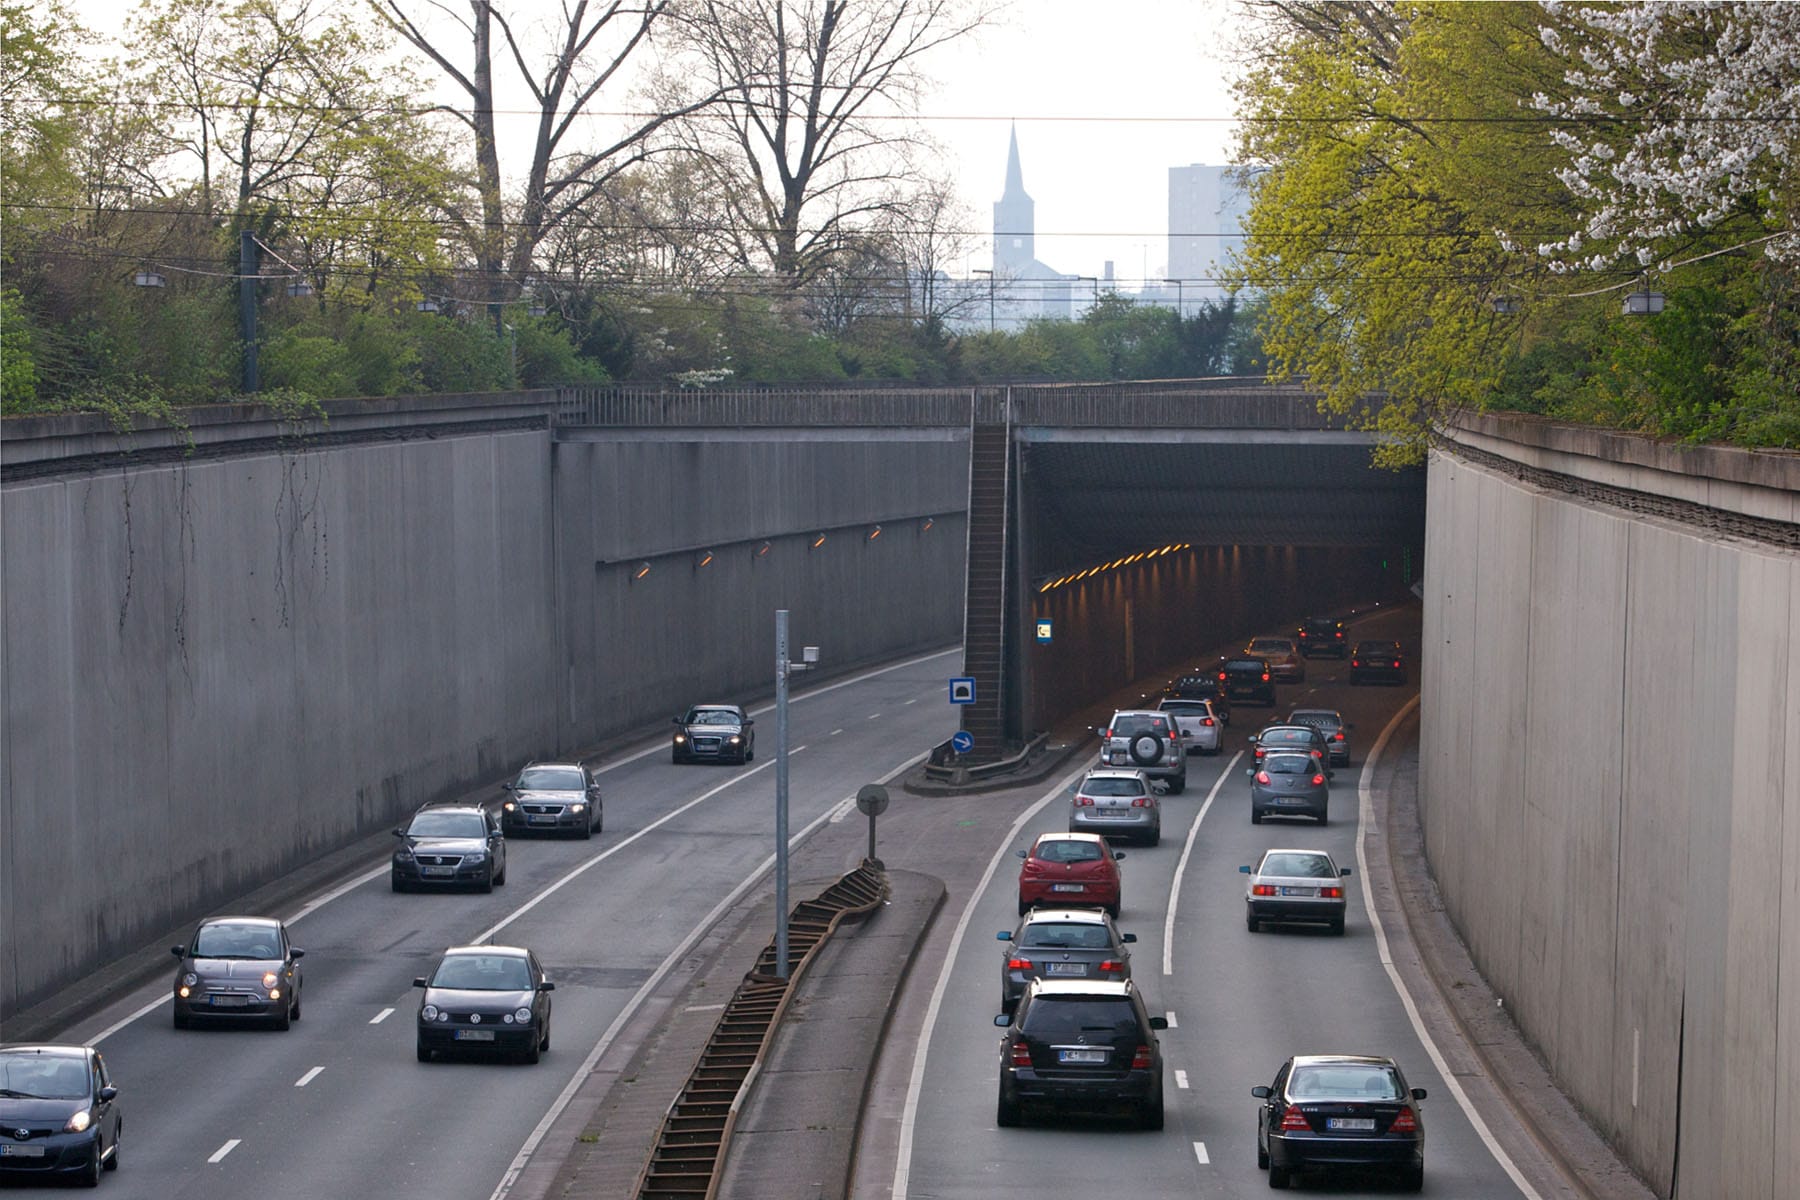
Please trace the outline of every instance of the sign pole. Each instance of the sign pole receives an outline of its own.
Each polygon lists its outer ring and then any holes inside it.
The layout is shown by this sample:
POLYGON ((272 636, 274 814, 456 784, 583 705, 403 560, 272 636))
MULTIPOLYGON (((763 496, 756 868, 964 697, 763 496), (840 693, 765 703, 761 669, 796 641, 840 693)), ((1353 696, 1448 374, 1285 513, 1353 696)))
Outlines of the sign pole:
POLYGON ((776 699, 777 733, 775 829, 776 925, 776 977, 784 980, 788 978, 788 746, 789 738, 788 715, 788 609, 776 611, 776 699))

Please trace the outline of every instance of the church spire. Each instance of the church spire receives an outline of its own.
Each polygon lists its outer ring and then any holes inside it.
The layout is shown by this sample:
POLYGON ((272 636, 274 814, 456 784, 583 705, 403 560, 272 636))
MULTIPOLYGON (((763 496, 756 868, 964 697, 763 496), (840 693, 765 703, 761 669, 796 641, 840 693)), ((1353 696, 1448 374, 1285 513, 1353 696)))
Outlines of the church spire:
POLYGON ((1016 126, 1010 136, 1005 190, 1001 199, 994 204, 993 270, 1002 277, 1018 278, 1031 267, 1035 259, 1034 230, 1035 222, 1034 203, 1024 189, 1016 126))
POLYGON ((1012 128, 1011 132, 1003 202, 1021 199, 1029 201, 1029 196, 1024 191, 1016 128, 1016 123, 1012 128))

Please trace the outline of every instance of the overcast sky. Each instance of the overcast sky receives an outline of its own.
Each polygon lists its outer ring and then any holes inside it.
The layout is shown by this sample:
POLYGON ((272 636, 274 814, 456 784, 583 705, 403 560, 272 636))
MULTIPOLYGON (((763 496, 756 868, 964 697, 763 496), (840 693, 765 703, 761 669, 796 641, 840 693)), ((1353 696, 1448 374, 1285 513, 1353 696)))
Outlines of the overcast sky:
MULTIPOLYGON (((937 49, 920 66, 937 82, 922 110, 926 131, 948 151, 946 166, 976 229, 984 234, 992 228, 992 205, 1002 194, 1009 128, 1017 124, 1026 189, 1036 202, 1037 258, 1066 275, 1099 276, 1110 258, 1123 288, 1134 290, 1142 278, 1162 278, 1167 256, 1167 171, 1170 166, 1230 162, 1234 26, 1242 11, 1230 0, 1012 0, 993 24, 968 38, 937 49)), ((136 0, 71 0, 76 18, 103 36, 118 32, 136 0)), ((984 235, 962 269, 988 267, 990 251, 984 235)), ((522 0, 510 9, 521 17, 533 8, 522 0)), ((420 63, 420 73, 433 77, 431 65, 420 63)), ((514 180, 521 164, 507 164, 514 180)))

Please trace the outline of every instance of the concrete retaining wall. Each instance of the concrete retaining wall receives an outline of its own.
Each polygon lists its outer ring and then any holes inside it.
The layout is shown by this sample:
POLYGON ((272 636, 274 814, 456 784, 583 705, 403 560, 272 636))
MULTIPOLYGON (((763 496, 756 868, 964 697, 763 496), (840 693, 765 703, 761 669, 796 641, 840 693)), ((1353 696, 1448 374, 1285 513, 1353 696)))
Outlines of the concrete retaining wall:
POLYGON ((1792 1136, 1800 1106, 1800 557, 1767 519, 1793 513, 1800 462, 1761 457, 1752 470, 1703 478, 1705 464, 1654 446, 1615 454, 1582 436, 1483 420, 1464 427, 1429 467, 1422 689, 1423 816, 1429 857, 1448 906, 1482 970, 1560 1083, 1661 1196, 1800 1197, 1800 1150, 1792 1136), (1742 540, 1613 506, 1636 495, 1723 501, 1726 527, 1745 513, 1754 518, 1742 540), (1573 496, 1540 471, 1579 481, 1573 496))
POLYGON ((959 635, 967 444, 946 430, 835 436, 620 434, 605 443, 554 442, 544 403, 491 397, 334 405, 329 433, 305 440, 253 410, 197 429, 191 455, 164 434, 118 436, 75 417, 37 425, 9 421, 0 534, 0 669, 0 1020, 167 929, 432 801, 493 780, 531 756, 574 752, 660 719, 692 699, 772 691, 774 608, 790 607, 796 641, 821 645, 832 668, 953 642, 959 635), (57 471, 57 459, 95 455, 85 471, 57 471), (693 549, 711 547, 716 561, 701 569, 693 549))

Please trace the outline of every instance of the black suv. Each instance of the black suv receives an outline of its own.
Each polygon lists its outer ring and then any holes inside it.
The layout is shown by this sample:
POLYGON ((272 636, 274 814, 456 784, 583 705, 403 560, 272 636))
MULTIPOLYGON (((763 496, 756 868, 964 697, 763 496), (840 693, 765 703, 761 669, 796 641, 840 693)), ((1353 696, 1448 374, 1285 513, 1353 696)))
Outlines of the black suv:
POLYGON ((1341 621, 1327 617, 1307 617, 1302 620, 1297 631, 1301 654, 1308 658, 1318 655, 1331 655, 1341 660, 1348 657, 1349 645, 1341 621))
POLYGON ((1253 657, 1242 657, 1223 660, 1217 676, 1229 698, 1257 700, 1273 708, 1276 701, 1275 683, 1267 660, 1253 657))
POLYGON ((1167 1028, 1166 1018, 1149 1015, 1139 992, 1131 981, 1033 979, 1027 983, 1015 1013, 996 1015, 995 1024, 1007 1031, 1000 1045, 1000 1071, 996 1121, 1002 1128, 1020 1125, 1025 1105, 1062 1105, 1085 1109, 1124 1109, 1134 1114, 1140 1127, 1158 1131, 1164 1126, 1163 1065, 1156 1031, 1167 1028))

